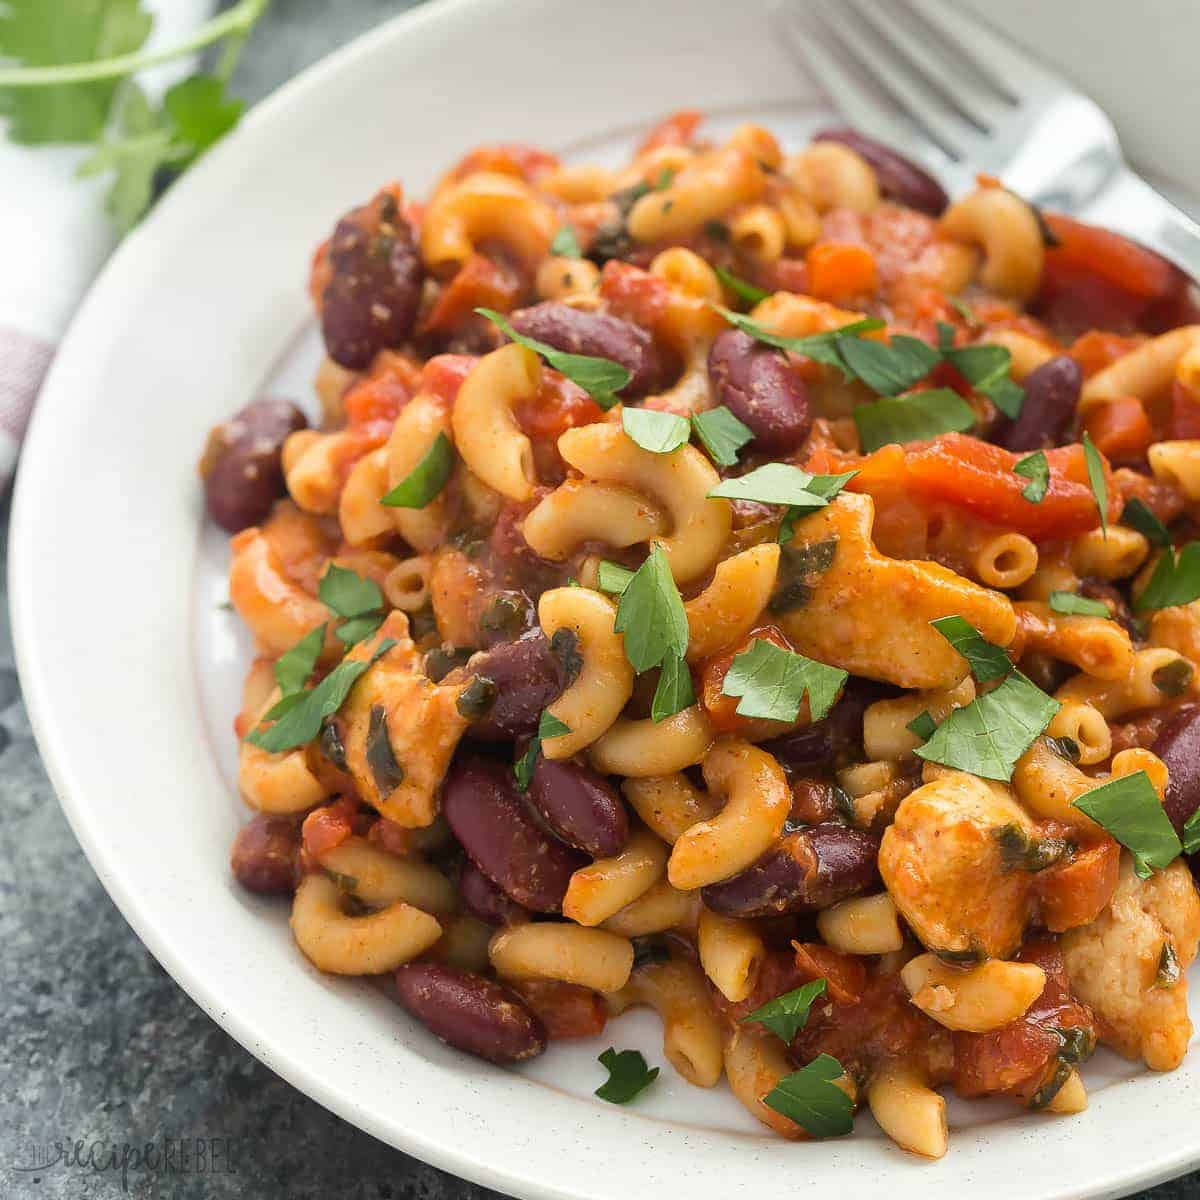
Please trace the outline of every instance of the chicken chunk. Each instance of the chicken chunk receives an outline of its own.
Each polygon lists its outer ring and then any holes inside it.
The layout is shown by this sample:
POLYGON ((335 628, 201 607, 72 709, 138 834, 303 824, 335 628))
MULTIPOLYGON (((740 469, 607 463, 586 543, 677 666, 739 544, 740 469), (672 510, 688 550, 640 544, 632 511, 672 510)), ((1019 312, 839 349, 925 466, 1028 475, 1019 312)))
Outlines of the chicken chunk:
POLYGON ((1016 632, 1016 618, 1011 602, 1001 593, 983 588, 934 562, 891 559, 880 554, 871 539, 875 508, 870 496, 843 492, 836 501, 797 522, 794 536, 784 548, 778 572, 779 584, 771 605, 779 625, 800 653, 857 674, 911 688, 950 689, 968 675, 968 663, 929 622, 954 613, 965 618, 993 643, 1007 646, 1016 632))
POLYGON ((1038 839, 1035 825, 1006 789, 961 772, 945 772, 911 793, 898 807, 895 819, 883 836, 879 857, 880 872, 893 901, 924 946, 951 961, 975 961, 988 957, 1009 957, 1018 947, 1033 910, 1033 876, 1018 860, 1013 847, 1031 847, 1038 839))
POLYGON ((385 638, 396 642, 358 679, 340 714, 346 765, 363 799, 390 820, 408 828, 428 826, 437 814, 436 794, 456 746, 469 722, 458 711, 457 700, 469 683, 435 684, 422 670, 421 657, 409 635, 407 617, 401 612, 392 612, 374 636, 354 646, 345 661, 368 661, 385 638))
POLYGON ((1187 1010, 1186 968, 1195 958, 1200 932, 1200 899, 1186 863, 1181 858, 1144 881, 1135 874, 1131 856, 1122 853, 1118 884, 1109 907, 1089 924, 1066 933, 1060 941, 1073 990, 1097 1015, 1101 1040, 1129 1059, 1141 1058, 1154 1070, 1172 1070, 1181 1064, 1193 1029, 1187 1010))

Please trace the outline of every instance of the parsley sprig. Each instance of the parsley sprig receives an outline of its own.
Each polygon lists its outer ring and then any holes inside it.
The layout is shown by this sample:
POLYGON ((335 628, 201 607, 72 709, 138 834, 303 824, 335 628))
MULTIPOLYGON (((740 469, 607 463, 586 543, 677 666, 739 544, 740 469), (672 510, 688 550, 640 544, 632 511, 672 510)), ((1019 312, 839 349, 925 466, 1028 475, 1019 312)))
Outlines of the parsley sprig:
POLYGON ((142 0, 95 0, 87 4, 57 4, 42 0, 9 0, 0 10, 0 58, 15 65, 0 67, 0 116, 6 118, 9 138, 23 144, 94 143, 96 151, 79 166, 80 176, 112 175, 104 205, 121 233, 131 228, 150 207, 162 177, 178 175, 238 123, 245 106, 226 91, 242 45, 264 12, 270 0, 240 0, 175 45, 152 53, 142 50, 153 24, 142 0), (221 41, 225 46, 213 74, 195 74, 169 89, 158 106, 153 105, 132 77, 148 68, 187 56, 221 41))
POLYGON ((793 1121, 812 1136, 820 1138, 840 1136, 850 1133, 853 1128, 854 1103, 850 1096, 834 1082, 846 1073, 837 1058, 823 1053, 802 1069, 782 1078, 762 1100, 765 1104, 793 1121))
POLYGON ((1166 868, 1184 848, 1145 770, 1108 782, 1081 795, 1072 804, 1101 825, 1132 853, 1135 871, 1140 878, 1149 878, 1154 869, 1166 868))
POLYGON ((827 715, 848 677, 848 671, 821 663, 758 637, 750 647, 734 658, 722 682, 722 694, 741 698, 735 711, 741 716, 791 722, 797 719, 804 694, 808 695, 811 721, 818 721, 827 715))
POLYGON ((641 1052, 634 1050, 616 1051, 612 1046, 598 1056, 598 1061, 609 1071, 609 1079, 595 1090, 595 1095, 611 1103, 624 1104, 632 1100, 654 1081, 659 1074, 659 1067, 649 1068, 641 1052))
POLYGON ((916 718, 920 725, 911 731, 927 739, 914 751, 919 757, 986 778, 1008 783, 1019 758, 1042 732, 1061 706, 1015 668, 1002 649, 986 641, 965 619, 954 615, 931 623, 963 655, 980 683, 1003 679, 997 687, 951 713, 928 734, 931 719, 916 718))

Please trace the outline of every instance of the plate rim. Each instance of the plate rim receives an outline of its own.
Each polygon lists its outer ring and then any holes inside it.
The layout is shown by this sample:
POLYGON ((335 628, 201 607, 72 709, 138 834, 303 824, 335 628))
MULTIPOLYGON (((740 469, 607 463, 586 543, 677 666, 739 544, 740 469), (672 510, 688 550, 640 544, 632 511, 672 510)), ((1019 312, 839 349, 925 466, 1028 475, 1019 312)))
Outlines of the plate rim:
MULTIPOLYGON (((103 298, 109 278, 120 273, 141 242, 189 192, 193 181, 215 174, 241 134, 240 130, 174 187, 143 226, 122 244, 106 263, 62 339, 31 420, 15 482, 11 509, 8 572, 15 658, 25 704, 40 755, 60 805, 95 874, 135 934, 191 1000, 252 1055, 294 1087, 349 1123, 427 1162, 482 1185, 548 1200, 570 1200, 592 1193, 522 1172, 510 1163, 500 1165, 473 1158, 468 1147, 431 1139, 419 1127, 399 1129, 326 1083, 310 1060, 280 1057, 235 1010, 225 1008, 217 991, 189 965, 188 954, 162 939, 127 879, 111 870, 89 823, 86 800, 67 783, 69 751, 59 745, 69 731, 59 729, 41 666, 42 651, 29 633, 36 625, 32 565, 38 553, 34 487, 35 465, 47 454, 55 396, 68 387, 77 329, 87 326, 103 298)), ((520 8, 524 0, 434 0, 383 21, 304 69, 254 107, 244 121, 247 134, 269 123, 311 91, 318 91, 362 57, 424 25, 441 22, 465 14, 520 8)), ((1200 1163, 1200 1132, 1194 1145, 1115 1171, 1088 1192, 1046 1192, 1045 1196, 1115 1197, 1174 1176, 1200 1163)), ((907 1175, 923 1190, 939 1186, 935 1175, 907 1175)), ((904 1174, 905 1161, 894 1159, 888 1172, 896 1178, 904 1174)))

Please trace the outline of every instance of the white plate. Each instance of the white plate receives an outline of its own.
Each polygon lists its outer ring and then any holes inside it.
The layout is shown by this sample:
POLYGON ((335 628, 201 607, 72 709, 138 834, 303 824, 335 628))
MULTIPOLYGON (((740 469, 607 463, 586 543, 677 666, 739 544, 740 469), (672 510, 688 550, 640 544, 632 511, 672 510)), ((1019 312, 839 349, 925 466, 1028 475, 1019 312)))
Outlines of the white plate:
POLYGON ((1000 1103, 954 1109, 955 1134, 948 1158, 929 1166, 896 1151, 862 1115, 854 1139, 801 1146, 770 1138, 722 1091, 700 1092, 665 1071, 655 1088, 629 1110, 590 1097, 603 1076, 594 1055, 611 1041, 663 1061, 653 1020, 641 1013, 621 1018, 597 1044, 555 1049, 524 1072, 506 1072, 446 1049, 367 986, 318 975, 288 938, 283 908, 239 891, 226 870, 229 845, 242 816, 232 788, 234 679, 247 649, 224 611, 224 540, 202 530, 194 462, 207 429, 271 380, 290 392, 305 378, 307 256, 338 214, 393 176, 419 196, 448 162, 480 140, 512 138, 612 154, 651 116, 688 103, 704 106, 722 123, 757 115, 794 138, 818 120, 817 95, 780 50, 757 6, 710 0, 568 4, 560 0, 456 0, 410 13, 311 70, 253 113, 243 129, 208 158, 125 244, 85 303, 42 394, 22 464, 13 522, 10 582, 22 681, 40 746, 66 812, 99 877, 147 946, 197 1002, 270 1068, 349 1121, 434 1164, 516 1196, 605 1200, 667 1193, 715 1200, 805 1185, 897 1200, 935 1192, 1009 1200, 1016 1172, 1024 1200, 1112 1196, 1182 1171, 1200 1160, 1200 1131, 1194 1119, 1200 1056, 1170 1076, 1138 1075, 1104 1057, 1087 1073, 1093 1106, 1077 1120, 1025 1116, 1000 1103))

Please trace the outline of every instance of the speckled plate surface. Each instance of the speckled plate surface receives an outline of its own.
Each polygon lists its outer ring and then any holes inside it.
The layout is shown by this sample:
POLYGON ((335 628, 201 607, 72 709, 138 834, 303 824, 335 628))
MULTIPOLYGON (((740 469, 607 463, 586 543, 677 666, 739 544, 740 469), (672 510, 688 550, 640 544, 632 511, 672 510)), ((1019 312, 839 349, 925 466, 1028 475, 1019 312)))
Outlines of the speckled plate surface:
MULTIPOLYGON (((1102 1054, 1087 1069, 1091 1110, 1072 1120, 1023 1115, 1002 1104, 952 1105, 952 1151, 940 1164, 923 1164, 893 1148, 864 1113, 851 1140, 800 1146, 770 1138, 721 1088, 706 1092, 684 1084, 670 1071, 630 1110, 591 1097, 603 1074, 594 1056, 612 1041, 663 1061, 655 1020, 641 1012, 622 1017, 599 1042, 556 1048, 521 1072, 506 1072, 446 1049, 368 986, 318 975, 291 945, 284 908, 240 892, 227 873, 228 844, 244 815, 234 793, 231 721, 248 644, 225 608, 226 539, 203 526, 194 462, 208 427, 265 387, 305 401, 317 351, 303 291, 309 252, 338 214, 393 176, 419 196, 448 162, 477 141, 514 137, 600 158, 621 154, 647 119, 682 104, 706 107, 717 129, 748 117, 766 120, 793 145, 825 115, 819 95, 784 55, 756 3, 692 0, 587 5, 561 0, 451 0, 404 16, 304 74, 262 107, 178 187, 123 247, 96 286, 67 339, 39 404, 19 479, 12 534, 11 588, 21 676, 43 754, 67 814, 98 875, 140 937, 195 1000, 264 1062, 322 1104, 382 1139, 454 1172, 520 1197, 620 1200, 657 1193, 715 1200, 792 1188, 852 1190, 856 1200, 950 1194, 1009 1200, 1015 1187, 1024 1200, 1117 1196, 1200 1162, 1200 1055, 1171 1076, 1142 1075, 1102 1054)), ((1196 155, 1171 158, 1153 117, 1154 96, 1125 90, 1097 96, 1125 118, 1134 154, 1199 191, 1196 155)), ((1066 48, 1079 43, 1071 23, 1033 0, 1012 0, 1014 23, 1066 48)), ((1087 46, 1086 79, 1101 52, 1087 46)))

